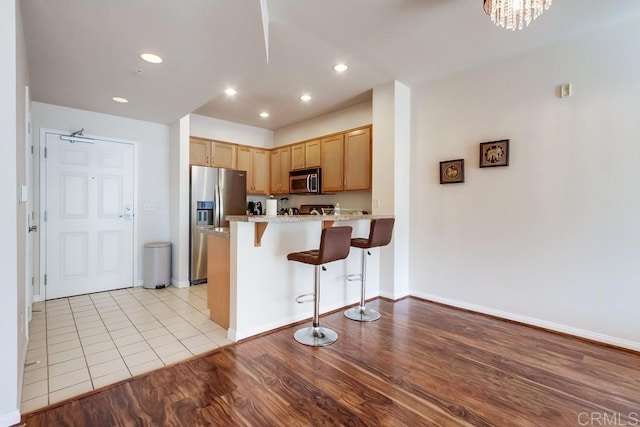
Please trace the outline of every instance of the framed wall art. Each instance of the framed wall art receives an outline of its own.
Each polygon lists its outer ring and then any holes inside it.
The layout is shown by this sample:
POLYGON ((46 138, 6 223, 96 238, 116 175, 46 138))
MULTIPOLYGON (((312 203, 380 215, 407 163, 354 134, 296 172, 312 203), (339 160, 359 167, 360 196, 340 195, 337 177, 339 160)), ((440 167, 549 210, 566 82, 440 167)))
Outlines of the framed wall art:
POLYGON ((464 183, 464 159, 458 159, 454 160, 444 161, 440 162, 440 184, 459 183, 464 183))
POLYGON ((487 167, 508 166, 509 162, 509 140, 503 140, 481 143, 480 142, 479 163, 479 167, 482 168, 487 167))

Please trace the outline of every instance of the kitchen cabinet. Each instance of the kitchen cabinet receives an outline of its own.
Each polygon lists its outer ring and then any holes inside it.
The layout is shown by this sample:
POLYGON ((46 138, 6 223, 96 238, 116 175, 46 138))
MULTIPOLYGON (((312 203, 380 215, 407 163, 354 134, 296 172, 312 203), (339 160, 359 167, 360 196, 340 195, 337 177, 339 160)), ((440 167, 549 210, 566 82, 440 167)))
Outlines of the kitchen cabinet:
POLYGON ((344 191, 363 190, 367 190, 371 189, 371 165, 372 161, 371 146, 371 129, 367 128, 349 132, 344 135, 344 191))
POLYGON ((300 143, 292 146, 291 149, 291 162, 290 166, 292 170, 301 169, 305 169, 305 147, 304 143, 300 143))
POLYGON ((209 140, 199 138, 195 137, 190 137, 189 154, 189 161, 190 165, 205 166, 209 166, 210 149, 211 145, 209 140))
POLYGON ((321 157, 322 179, 322 192, 328 192, 343 191, 344 155, 344 134, 338 134, 321 140, 321 157))
POLYGON ((236 145, 229 143, 219 141, 215 141, 197 137, 190 137, 190 165, 230 168, 235 168, 236 164, 236 145))
POLYGON ((320 167, 321 163, 321 140, 313 140, 305 143, 305 167, 308 168, 316 167, 320 167))
POLYGON ((270 194, 289 194, 289 174, 291 159, 290 160, 291 147, 284 147, 270 151, 270 194))
POLYGON ((321 139, 322 192, 328 192, 363 190, 371 190, 371 128, 368 127, 321 139))
POLYGON ((320 167, 321 161, 321 140, 314 140, 311 141, 300 143, 291 146, 291 170, 303 169, 316 167, 320 167))
POLYGON ((245 146, 238 146, 237 151, 237 169, 247 171, 247 194, 267 194, 269 189, 269 170, 268 151, 263 149, 256 148, 245 146))
POLYGON ((207 239, 207 250, 208 254, 207 267, 207 305, 209 309, 210 319, 225 329, 229 329, 230 301, 230 237, 210 234, 207 239))
POLYGON ((237 163, 236 158, 237 146, 234 144, 217 141, 211 141, 211 149, 210 166, 215 167, 229 168, 234 169, 237 163))

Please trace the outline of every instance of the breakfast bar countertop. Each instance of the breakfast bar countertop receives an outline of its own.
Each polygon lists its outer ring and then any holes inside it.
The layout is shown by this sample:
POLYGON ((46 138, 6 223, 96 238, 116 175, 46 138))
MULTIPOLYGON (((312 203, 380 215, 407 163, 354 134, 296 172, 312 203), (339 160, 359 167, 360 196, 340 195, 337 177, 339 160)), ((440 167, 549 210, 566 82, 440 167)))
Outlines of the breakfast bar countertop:
POLYGON ((230 235, 230 228, 228 227, 224 227, 202 226, 198 226, 197 228, 203 232, 203 233, 213 235, 224 237, 229 237, 230 235))
POLYGON ((339 215, 332 214, 330 215, 277 215, 273 216, 259 215, 232 215, 224 217, 229 221, 248 222, 258 223, 279 222, 301 222, 324 221, 348 221, 367 220, 383 218, 393 218, 394 215, 349 214, 337 214, 339 215))

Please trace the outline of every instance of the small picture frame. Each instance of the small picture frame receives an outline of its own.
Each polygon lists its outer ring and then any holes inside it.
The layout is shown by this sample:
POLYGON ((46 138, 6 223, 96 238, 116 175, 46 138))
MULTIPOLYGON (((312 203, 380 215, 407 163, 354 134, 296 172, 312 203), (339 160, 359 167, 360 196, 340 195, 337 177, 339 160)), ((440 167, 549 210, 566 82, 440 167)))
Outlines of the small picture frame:
POLYGON ((464 183, 464 159, 459 159, 455 160, 444 161, 440 162, 440 184, 460 183, 464 183))
POLYGON ((503 140, 480 143, 479 156, 479 167, 482 168, 488 167, 509 166, 509 140, 503 140))

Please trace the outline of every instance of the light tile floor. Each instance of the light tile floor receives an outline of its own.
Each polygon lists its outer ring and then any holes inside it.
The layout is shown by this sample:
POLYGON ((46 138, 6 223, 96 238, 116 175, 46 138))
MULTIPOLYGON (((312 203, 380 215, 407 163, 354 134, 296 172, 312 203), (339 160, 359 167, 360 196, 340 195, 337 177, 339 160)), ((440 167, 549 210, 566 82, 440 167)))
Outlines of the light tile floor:
POLYGON ((226 337, 227 331, 210 320, 206 301, 207 291, 206 284, 186 288, 146 289, 138 287, 58 299, 34 304, 23 384, 21 412, 25 413, 97 388, 174 363, 231 343, 226 337))

